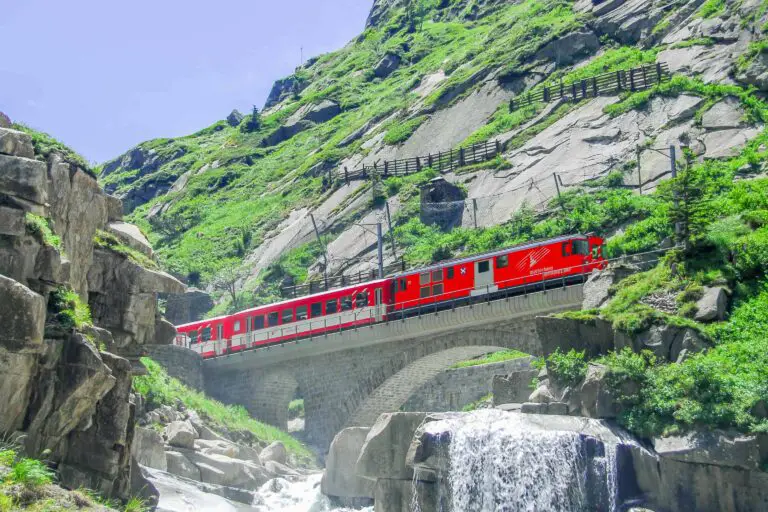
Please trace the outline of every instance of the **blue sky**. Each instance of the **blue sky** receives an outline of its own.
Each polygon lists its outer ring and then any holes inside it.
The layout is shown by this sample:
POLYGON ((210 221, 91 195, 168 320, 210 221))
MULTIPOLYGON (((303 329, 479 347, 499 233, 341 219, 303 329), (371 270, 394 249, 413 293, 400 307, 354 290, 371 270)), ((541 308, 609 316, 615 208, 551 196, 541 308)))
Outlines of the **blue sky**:
POLYGON ((0 19, 0 111, 21 122, 54 135, 95 163, 105 161, 150 138, 186 135, 226 117, 234 107, 246 113, 255 102, 261 108, 274 80, 292 73, 301 60, 301 47, 306 58, 340 48, 362 31, 373 0, 210 0, 0 0, 3 15, 0 19))

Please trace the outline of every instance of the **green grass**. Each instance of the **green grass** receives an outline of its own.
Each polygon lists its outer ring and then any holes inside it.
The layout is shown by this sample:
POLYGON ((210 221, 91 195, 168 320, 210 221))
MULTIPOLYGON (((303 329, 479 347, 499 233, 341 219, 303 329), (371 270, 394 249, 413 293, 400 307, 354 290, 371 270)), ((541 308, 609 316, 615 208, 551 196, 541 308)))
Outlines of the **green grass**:
POLYGON ((505 362, 505 361, 529 357, 529 355, 516 350, 505 350, 489 354, 483 357, 460 362, 457 363, 451 366, 451 368, 462 368, 495 363, 505 362))
POLYGON ((38 131, 22 123, 14 123, 12 127, 17 130, 22 131, 30 135, 35 152, 37 158, 44 161, 53 153, 61 155, 64 160, 79 167, 88 174, 95 178, 96 174, 88 163, 83 157, 73 150, 46 133, 38 131))
POLYGON ((462 408, 462 412, 470 412, 476 410, 483 404, 490 401, 494 394, 490 393, 475 401, 466 405, 462 408))
POLYGON ((725 13, 726 7, 727 5, 726 0, 706 0, 699 9, 698 15, 703 18, 711 18, 719 15, 725 13))
POLYGON ((126 245, 115 236, 99 229, 93 239, 95 247, 106 249, 119 254, 137 264, 148 269, 155 270, 159 269, 159 265, 145 254, 131 247, 126 245))
POLYGON ((53 483, 54 474, 44 463, 38 460, 26 458, 22 458, 13 464, 5 478, 5 483, 18 484, 32 488, 53 483))
POLYGON ((295 399, 290 402, 288 407, 289 415, 289 419, 298 418, 303 418, 305 413, 304 404, 304 399, 295 399))
POLYGON ((423 115, 422 116, 402 122, 400 121, 394 121, 388 129, 383 140, 387 145, 395 145, 405 141, 410 138, 426 119, 423 115))
POLYGON ((711 46, 715 44, 715 42, 712 38, 706 37, 698 38, 686 40, 672 45, 672 48, 686 48, 694 46, 711 46))
POLYGON ((169 376, 159 364, 148 358, 142 358, 142 363, 147 367, 148 375, 134 378, 134 390, 160 404, 172 405, 179 399, 185 406, 198 412, 202 417, 206 418, 214 424, 232 430, 248 431, 254 434, 257 438, 266 442, 281 441, 289 452, 299 463, 312 467, 314 458, 310 450, 300 442, 288 434, 276 428, 260 422, 252 418, 243 406, 228 406, 209 398, 202 393, 192 390, 176 379, 169 376))
POLYGON ((55 248, 61 251, 62 247, 61 238, 54 233, 50 225, 50 220, 32 213, 28 211, 25 215, 26 223, 26 229, 27 233, 37 238, 41 243, 55 248))
POLYGON ((49 300, 49 309, 54 315, 59 324, 66 330, 73 329, 77 329, 93 324, 90 309, 87 303, 84 302, 76 292, 64 286, 60 286, 51 293, 49 300))

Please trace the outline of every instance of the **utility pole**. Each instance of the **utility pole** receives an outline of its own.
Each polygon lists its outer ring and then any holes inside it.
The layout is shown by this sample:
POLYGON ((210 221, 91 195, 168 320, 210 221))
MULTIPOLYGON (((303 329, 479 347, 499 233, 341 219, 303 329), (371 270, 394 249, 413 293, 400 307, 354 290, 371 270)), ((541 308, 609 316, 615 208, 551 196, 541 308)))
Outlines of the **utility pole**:
POLYGON ((378 274, 380 280, 384 277, 383 260, 383 245, 382 226, 381 222, 377 222, 377 238, 378 260, 378 274))
POLYGON ((563 201, 562 202, 560 187, 557 173, 553 173, 553 175, 555 182, 558 198, 558 200, 562 209, 564 213, 566 212, 563 201))
POLYGON ((316 236, 318 242, 323 250, 324 268, 324 275, 326 286, 327 290, 327 274, 328 264, 327 255, 327 251, 320 237, 318 228, 317 227, 315 219, 312 213, 309 213, 316 236))
POLYGON ((639 194, 642 195, 642 186, 641 163, 641 149, 640 145, 637 145, 636 148, 637 174, 638 172, 638 184, 639 194))
POLYGON ((389 205, 387 200, 385 203, 387 221, 388 223, 389 231, 391 242, 393 257, 396 262, 397 256, 396 250, 394 233, 391 221, 390 210, 389 205))
POLYGON ((477 231, 478 227, 477 220, 477 200, 478 199, 474 198, 472 199, 473 205, 473 213, 474 227, 477 231))

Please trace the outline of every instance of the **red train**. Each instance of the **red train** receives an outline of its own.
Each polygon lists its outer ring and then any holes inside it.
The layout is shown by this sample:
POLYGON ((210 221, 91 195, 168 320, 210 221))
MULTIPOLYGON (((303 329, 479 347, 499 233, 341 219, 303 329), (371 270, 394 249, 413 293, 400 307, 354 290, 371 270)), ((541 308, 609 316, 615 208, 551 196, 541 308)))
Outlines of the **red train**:
POLYGON ((605 266, 602 238, 590 235, 570 235, 552 239, 524 244, 474 256, 446 261, 386 278, 262 306, 225 316, 178 326, 177 344, 188 347, 209 358, 263 346, 411 315, 461 305, 477 298, 490 299, 499 295, 509 295, 544 287, 548 284, 582 280, 586 274, 605 266))

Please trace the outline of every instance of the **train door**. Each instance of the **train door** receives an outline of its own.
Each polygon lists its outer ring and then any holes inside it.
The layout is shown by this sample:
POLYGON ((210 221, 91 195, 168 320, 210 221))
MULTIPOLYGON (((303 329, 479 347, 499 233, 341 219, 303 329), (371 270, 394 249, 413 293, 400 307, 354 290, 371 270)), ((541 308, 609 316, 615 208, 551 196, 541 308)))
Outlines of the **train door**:
POLYGON ((480 295, 488 292, 497 290, 494 279, 494 271, 493 258, 475 262, 474 290, 472 291, 472 295, 480 295))
POLYGON ((386 306, 383 300, 383 288, 379 287, 375 289, 374 297, 375 305, 374 309, 375 313, 374 312, 376 322, 382 322, 383 316, 386 312, 386 306))
POLYGON ((245 344, 246 349, 251 346, 252 340, 252 330, 253 324, 252 317, 246 317, 244 320, 246 325, 245 344))

